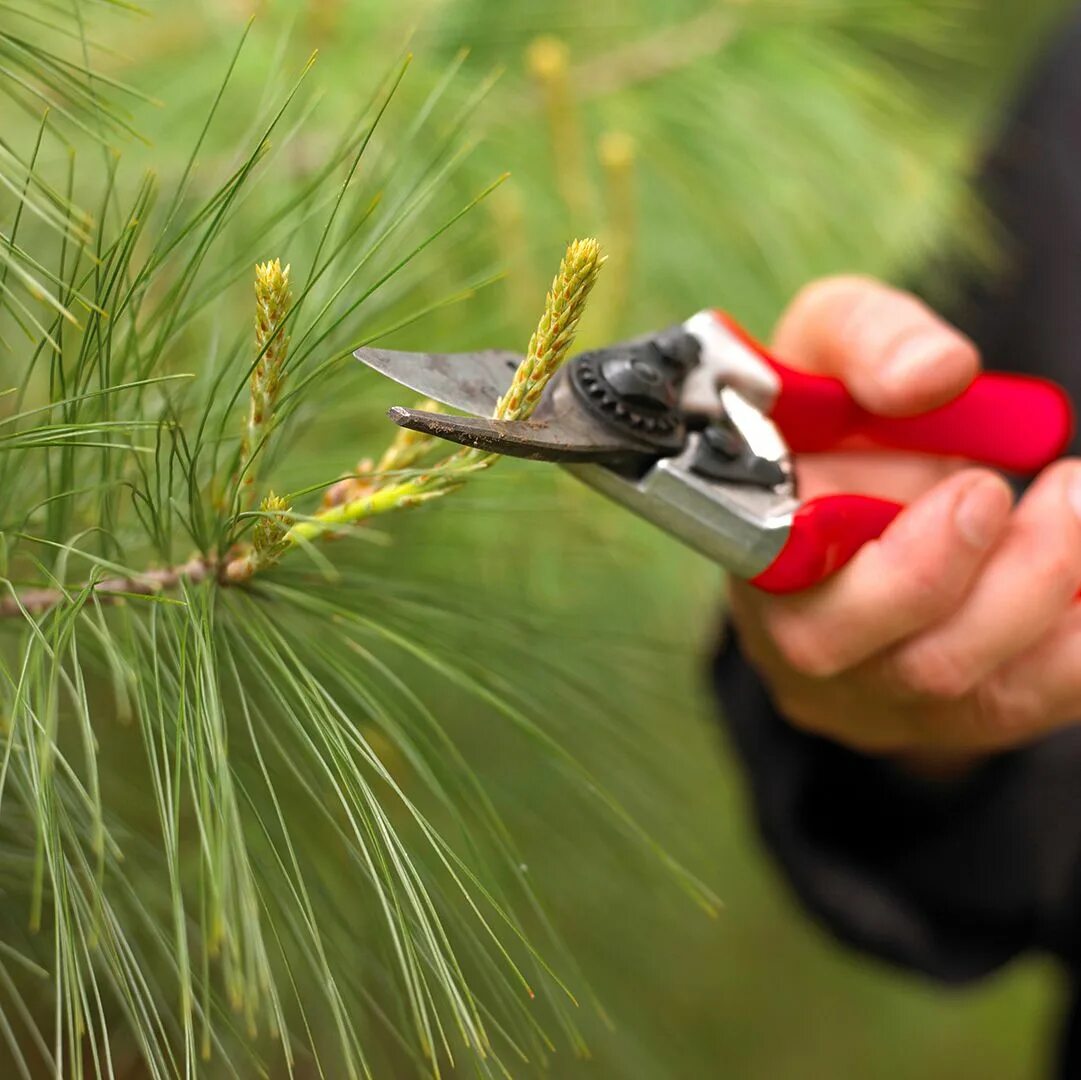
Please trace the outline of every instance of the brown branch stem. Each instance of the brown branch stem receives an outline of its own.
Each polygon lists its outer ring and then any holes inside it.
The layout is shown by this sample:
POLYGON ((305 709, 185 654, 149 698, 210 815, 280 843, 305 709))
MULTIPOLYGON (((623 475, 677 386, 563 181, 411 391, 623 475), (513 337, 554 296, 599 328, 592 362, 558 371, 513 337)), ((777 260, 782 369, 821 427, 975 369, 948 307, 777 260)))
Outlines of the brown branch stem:
MULTIPOLYGON (((132 576, 107 578, 94 584, 93 590, 103 604, 111 604, 133 595, 154 595, 177 588, 183 580, 198 583, 213 577, 220 577, 217 562, 201 557, 194 557, 187 562, 173 567, 150 570, 132 576)), ((0 598, 0 617, 15 617, 25 614, 42 614, 85 586, 74 586, 70 589, 50 588, 30 589, 0 598)))

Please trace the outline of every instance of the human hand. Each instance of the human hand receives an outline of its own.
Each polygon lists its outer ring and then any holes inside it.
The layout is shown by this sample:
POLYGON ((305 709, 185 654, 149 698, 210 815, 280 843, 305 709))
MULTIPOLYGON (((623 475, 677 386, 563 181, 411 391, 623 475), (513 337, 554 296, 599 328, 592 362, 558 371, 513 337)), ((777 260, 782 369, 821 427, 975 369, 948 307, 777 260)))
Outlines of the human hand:
MULTIPOLYGON (((842 491, 882 496, 910 503, 878 541, 865 545, 847 566, 821 586, 796 595, 774 596, 733 581, 732 611, 745 654, 763 675, 780 710, 794 725, 862 751, 896 756, 932 770, 1024 742, 1081 717, 1081 604, 1074 602, 1081 584, 1081 461, 1060 461, 1041 473, 1015 508, 1008 485, 992 472, 944 459, 877 453, 800 456, 797 467, 802 497, 842 491)), ((952 399, 970 383, 981 365, 972 343, 914 298, 866 278, 836 278, 813 284, 798 296, 780 322, 774 342, 777 355, 792 366, 839 377, 863 407, 884 416, 917 414, 952 399)))

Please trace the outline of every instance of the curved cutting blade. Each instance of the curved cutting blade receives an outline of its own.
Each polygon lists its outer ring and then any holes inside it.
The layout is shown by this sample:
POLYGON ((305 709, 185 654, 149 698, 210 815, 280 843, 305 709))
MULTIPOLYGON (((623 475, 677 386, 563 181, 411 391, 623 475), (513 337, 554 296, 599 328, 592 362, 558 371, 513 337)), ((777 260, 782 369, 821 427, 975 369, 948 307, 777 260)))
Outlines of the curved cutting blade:
POLYGON ((516 457, 553 462, 604 462, 610 464, 648 459, 657 455, 654 447, 633 438, 600 425, 589 415, 576 408, 547 408, 528 420, 503 420, 484 417, 452 416, 393 406, 387 415, 398 425, 442 439, 489 452, 516 457))
POLYGON ((400 384, 447 406, 479 416, 490 416, 500 397, 510 385, 514 373, 523 358, 512 351, 490 350, 457 354, 411 353, 362 346, 354 352, 354 356, 370 367, 400 384))
POLYGON ((456 416, 424 412, 394 406, 387 415, 398 425, 442 439, 485 451, 537 460, 557 461, 570 460, 596 460, 599 450, 591 444, 567 444, 564 432, 557 432, 548 423, 532 421, 511 421, 465 416, 456 416))

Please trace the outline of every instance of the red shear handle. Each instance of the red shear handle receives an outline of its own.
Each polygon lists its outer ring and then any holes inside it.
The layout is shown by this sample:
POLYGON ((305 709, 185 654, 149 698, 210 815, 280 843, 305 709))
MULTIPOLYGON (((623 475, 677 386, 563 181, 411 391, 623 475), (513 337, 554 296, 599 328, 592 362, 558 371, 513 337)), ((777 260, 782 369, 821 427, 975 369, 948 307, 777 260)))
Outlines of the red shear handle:
POLYGON ((1060 456, 1070 443, 1074 428, 1073 406, 1065 390, 1051 381, 1020 375, 986 373, 977 377, 962 394, 947 404, 917 416, 894 418, 877 416, 860 407, 839 379, 794 370, 778 361, 725 312, 714 311, 718 323, 769 367, 779 384, 769 414, 794 452, 817 452, 863 444, 886 448, 966 458, 1011 472, 1035 473, 1060 456))
POLYGON ((809 500, 795 513, 786 545, 771 565, 750 582, 770 593, 796 592, 818 584, 844 566, 866 542, 878 538, 902 509, 901 505, 891 501, 856 495, 829 495, 809 500))
POLYGON ((1073 430, 1073 408, 1064 390, 1050 381, 1019 375, 988 373, 978 376, 960 396, 940 407, 914 417, 890 418, 874 415, 855 403, 840 380, 792 370, 769 357, 768 361, 781 380, 781 389, 770 414, 794 452, 821 452, 862 440, 879 447, 966 458, 1011 472, 1035 473, 1063 454, 1071 439, 1073 430))

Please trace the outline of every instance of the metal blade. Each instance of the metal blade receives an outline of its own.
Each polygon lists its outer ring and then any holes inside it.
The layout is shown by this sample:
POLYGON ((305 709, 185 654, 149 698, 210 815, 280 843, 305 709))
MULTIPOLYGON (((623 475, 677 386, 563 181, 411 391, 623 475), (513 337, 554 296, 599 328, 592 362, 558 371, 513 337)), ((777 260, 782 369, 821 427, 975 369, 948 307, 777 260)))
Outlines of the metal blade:
POLYGON ((363 347, 355 351, 354 356, 370 367, 400 384, 450 407, 479 416, 490 416, 501 396, 509 386, 523 356, 507 350, 487 350, 470 353, 448 354, 414 353, 363 347))
POLYGON ((505 455, 552 462, 604 462, 610 464, 626 463, 655 458, 657 453, 655 448, 626 434, 606 428, 580 409, 568 397, 557 392, 546 399, 534 417, 528 420, 514 421, 445 415, 398 407, 391 408, 388 415, 398 425, 463 445, 505 455))

